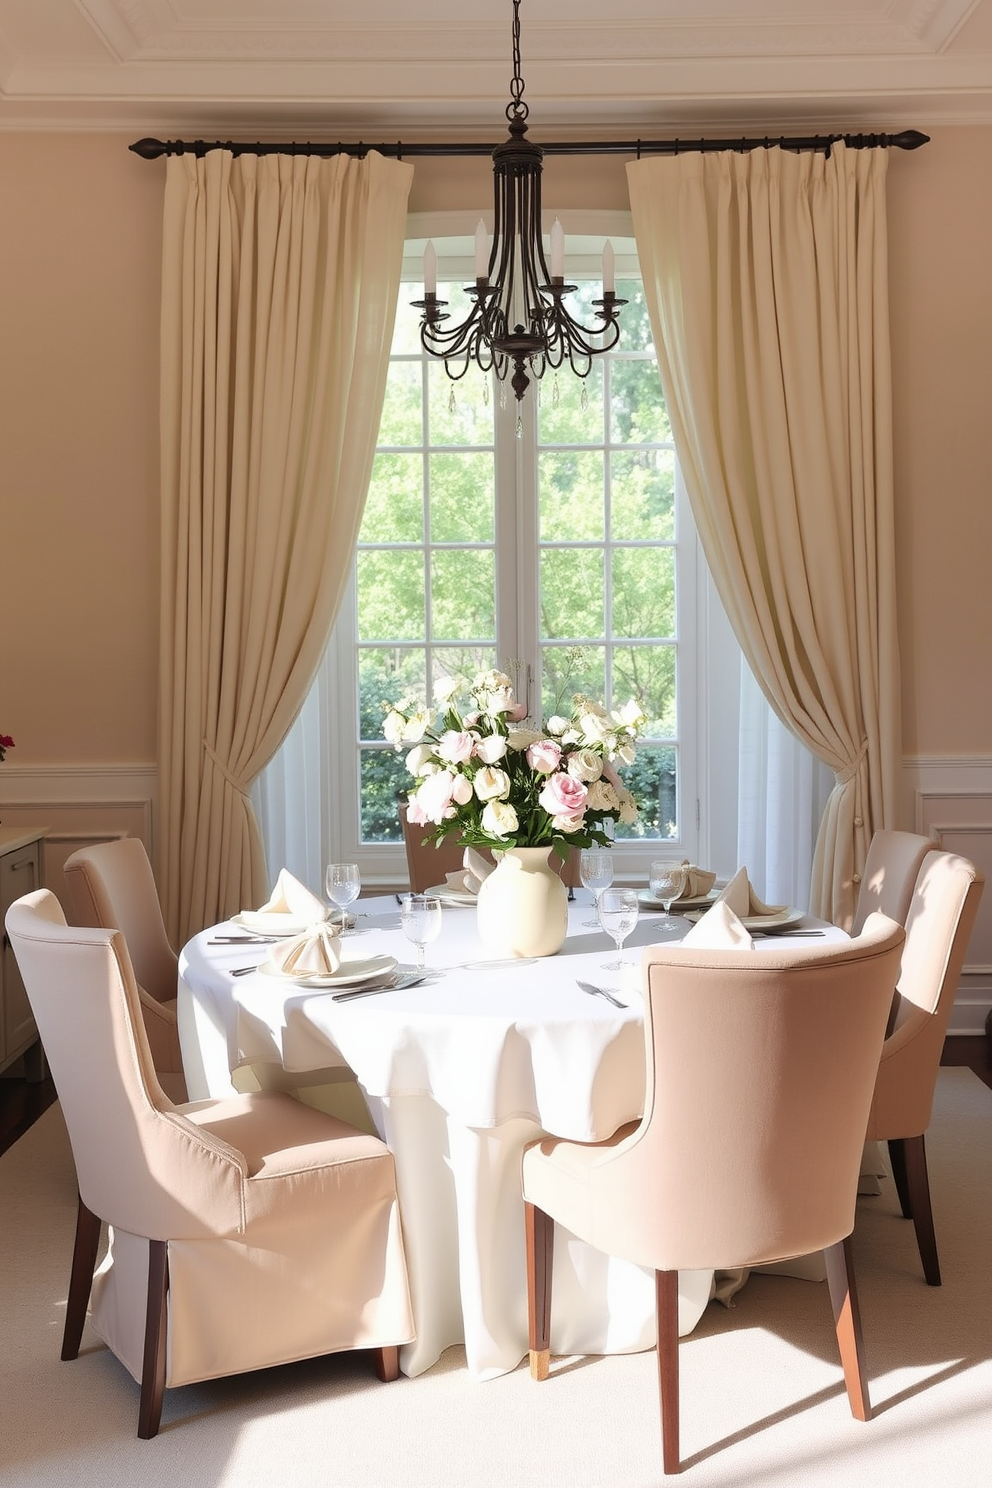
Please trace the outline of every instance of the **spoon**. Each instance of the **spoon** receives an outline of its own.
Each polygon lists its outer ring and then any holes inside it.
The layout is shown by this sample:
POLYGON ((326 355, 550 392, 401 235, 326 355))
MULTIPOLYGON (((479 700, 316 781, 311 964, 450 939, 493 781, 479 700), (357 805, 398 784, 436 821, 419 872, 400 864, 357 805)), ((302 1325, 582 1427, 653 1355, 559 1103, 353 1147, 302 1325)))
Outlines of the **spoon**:
POLYGON ((609 989, 590 983, 578 980, 577 984, 580 989, 591 995, 601 996, 616 1007, 621 1009, 625 1009, 629 1006, 615 997, 609 989))

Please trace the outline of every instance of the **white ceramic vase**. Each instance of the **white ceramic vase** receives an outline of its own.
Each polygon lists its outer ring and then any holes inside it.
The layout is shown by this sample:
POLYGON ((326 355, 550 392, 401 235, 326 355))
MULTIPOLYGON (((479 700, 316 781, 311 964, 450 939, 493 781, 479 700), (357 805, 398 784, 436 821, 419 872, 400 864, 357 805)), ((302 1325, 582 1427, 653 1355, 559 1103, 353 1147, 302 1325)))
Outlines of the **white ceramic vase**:
POLYGON ((522 847, 506 849, 494 871, 486 877, 479 888, 477 911, 479 935, 486 948, 498 957, 537 957, 554 955, 560 948, 567 933, 567 891, 560 877, 548 863, 550 847, 522 847))

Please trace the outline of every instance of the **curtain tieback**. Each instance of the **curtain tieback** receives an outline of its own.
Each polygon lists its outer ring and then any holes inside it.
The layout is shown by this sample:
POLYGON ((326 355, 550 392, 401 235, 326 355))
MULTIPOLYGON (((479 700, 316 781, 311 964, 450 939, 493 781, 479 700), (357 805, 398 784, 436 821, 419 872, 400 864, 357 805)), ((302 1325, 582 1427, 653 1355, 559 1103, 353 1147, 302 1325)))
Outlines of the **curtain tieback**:
POLYGON ((244 797, 248 798, 248 791, 244 784, 230 770, 207 740, 203 739, 203 749, 214 765, 231 787, 244 797))
POLYGON ((857 756, 847 767, 834 773, 837 785, 845 785, 855 778, 868 753, 868 740, 865 739, 857 756))

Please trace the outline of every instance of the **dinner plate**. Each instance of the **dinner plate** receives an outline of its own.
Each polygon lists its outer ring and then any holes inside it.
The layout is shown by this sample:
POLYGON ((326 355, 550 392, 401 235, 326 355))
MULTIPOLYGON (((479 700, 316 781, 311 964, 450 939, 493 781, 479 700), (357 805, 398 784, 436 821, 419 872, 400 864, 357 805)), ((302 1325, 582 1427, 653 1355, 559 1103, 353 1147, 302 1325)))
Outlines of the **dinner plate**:
MULTIPOLYGON (((806 916, 806 911, 795 908, 789 908, 775 915, 762 915, 741 917, 741 922, 746 929, 751 930, 768 931, 793 925, 803 920, 806 916)), ((685 918, 695 921, 706 911, 697 909, 686 914, 685 918)))
POLYGON ((231 923, 258 934, 289 937, 303 934, 315 921, 276 912, 269 913, 244 911, 231 917, 231 923))
POLYGON ((311 972, 287 973, 268 963, 264 963, 258 968, 262 973, 308 988, 340 988, 360 984, 373 979, 387 976, 394 972, 398 964, 396 958, 384 954, 366 959, 350 959, 343 961, 337 972, 325 975, 311 972))
POLYGON ((459 906, 471 906, 478 904, 478 898, 476 894, 465 891, 454 890, 444 884, 426 889, 425 894, 439 898, 443 904, 459 906))
MULTIPOLYGON (((719 894, 719 890, 714 888, 705 895, 684 898, 673 901, 672 908, 672 913, 681 914, 686 910, 695 909, 703 909, 710 906, 719 894)), ((638 899, 642 906, 649 909, 664 909, 663 902, 652 894, 649 888, 638 890, 638 899)))

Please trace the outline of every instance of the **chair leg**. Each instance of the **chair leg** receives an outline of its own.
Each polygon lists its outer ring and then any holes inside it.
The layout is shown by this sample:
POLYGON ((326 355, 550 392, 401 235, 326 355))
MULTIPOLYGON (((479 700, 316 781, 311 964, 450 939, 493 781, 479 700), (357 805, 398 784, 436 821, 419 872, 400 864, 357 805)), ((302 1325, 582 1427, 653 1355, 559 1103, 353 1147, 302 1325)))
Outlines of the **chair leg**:
POLYGON ((906 1153, 903 1139, 890 1139, 887 1144, 896 1189, 900 1204, 903 1217, 907 1219, 912 1218, 912 1209, 906 1169, 906 1153))
POLYGON ((73 1360, 77 1358, 90 1295, 101 1230, 101 1220, 89 1210, 79 1197, 77 1211, 77 1219, 61 1355, 62 1360, 73 1360))
POLYGON ((856 1419, 866 1422, 871 1418, 871 1407, 868 1393, 862 1328, 855 1281, 851 1240, 849 1236, 823 1251, 840 1355, 852 1414, 856 1419))
POLYGON ((923 1134, 903 1140, 907 1187, 918 1247, 926 1281, 931 1286, 942 1285, 934 1229, 924 1139, 923 1134))
POLYGON ((663 1470, 666 1475, 680 1472, 678 1294, 678 1271, 655 1271, 656 1291, 657 1353, 662 1441, 663 1470))
POLYGON ((526 1268, 527 1276, 529 1352, 531 1376, 536 1380, 545 1380, 549 1373, 550 1349, 550 1324, 554 1235, 554 1220, 535 1205, 525 1201, 526 1268))
POLYGON ((168 1255, 167 1242, 149 1240, 148 1288, 142 1376, 140 1392, 138 1438, 143 1439, 155 1438, 159 1429, 164 1396, 166 1365, 168 1275, 168 1255))
POLYGON ((390 1382, 395 1381, 399 1373, 399 1349, 397 1345, 380 1347, 373 1350, 374 1367, 379 1380, 383 1382, 390 1382))

